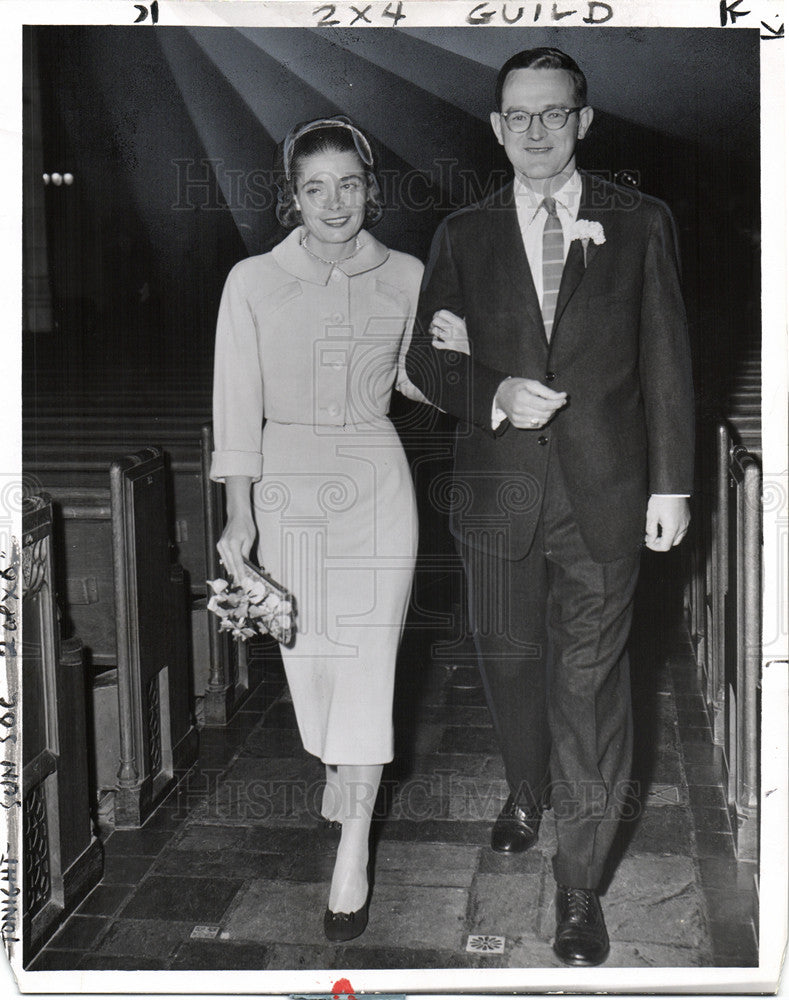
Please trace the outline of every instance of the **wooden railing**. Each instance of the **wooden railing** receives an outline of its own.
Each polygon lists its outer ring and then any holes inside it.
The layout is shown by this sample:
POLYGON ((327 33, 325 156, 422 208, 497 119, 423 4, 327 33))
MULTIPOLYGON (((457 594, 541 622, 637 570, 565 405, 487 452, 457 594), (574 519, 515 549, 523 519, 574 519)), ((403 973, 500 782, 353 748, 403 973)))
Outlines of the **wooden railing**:
POLYGON ((164 460, 160 448, 147 448, 111 464, 107 487, 88 489, 58 488, 53 493, 62 541, 62 587, 69 627, 79 634, 90 657, 96 785, 114 795, 114 822, 119 827, 138 827, 197 756, 197 733, 192 717, 188 644, 188 616, 187 593, 181 567, 171 560, 167 521, 164 460))
POLYGON ((23 813, 25 856, 23 882, 23 946, 25 963, 100 880, 104 868, 101 844, 93 833, 86 733, 85 670, 82 645, 77 637, 60 640, 53 569, 52 507, 47 495, 25 498, 23 510, 23 732, 23 813))
MULTIPOLYGON (((260 661, 249 660, 246 644, 233 639, 227 632, 220 632, 218 618, 206 611, 207 598, 193 608, 193 614, 205 615, 205 631, 208 641, 208 674, 203 696, 203 721, 206 726, 224 726, 259 683, 260 661)), ((205 425, 201 430, 201 456, 203 495, 205 562, 207 578, 216 578, 221 576, 216 545, 222 533, 224 522, 223 489, 221 484, 211 481, 209 477, 213 440, 212 425, 205 425)))
POLYGON ((701 683, 715 743, 722 748, 723 772, 721 777, 726 792, 738 858, 755 861, 758 855, 759 753, 759 707, 761 655, 762 583, 761 472, 757 457, 735 441, 728 422, 719 421, 713 426, 714 440, 701 442, 701 489, 696 498, 696 527, 690 600, 691 626, 701 683))

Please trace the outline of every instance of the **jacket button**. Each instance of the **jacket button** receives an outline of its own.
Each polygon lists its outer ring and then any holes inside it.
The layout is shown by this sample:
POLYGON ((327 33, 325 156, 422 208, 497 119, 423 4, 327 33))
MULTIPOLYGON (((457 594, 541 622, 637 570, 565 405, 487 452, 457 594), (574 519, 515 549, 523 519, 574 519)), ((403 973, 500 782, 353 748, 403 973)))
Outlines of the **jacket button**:
POLYGON ((541 435, 538 439, 538 445, 543 446, 547 445, 548 443, 548 439, 545 435, 541 435))
POLYGON ((556 373, 552 371, 548 371, 545 376, 546 381, 550 382, 554 381, 556 377, 556 373))

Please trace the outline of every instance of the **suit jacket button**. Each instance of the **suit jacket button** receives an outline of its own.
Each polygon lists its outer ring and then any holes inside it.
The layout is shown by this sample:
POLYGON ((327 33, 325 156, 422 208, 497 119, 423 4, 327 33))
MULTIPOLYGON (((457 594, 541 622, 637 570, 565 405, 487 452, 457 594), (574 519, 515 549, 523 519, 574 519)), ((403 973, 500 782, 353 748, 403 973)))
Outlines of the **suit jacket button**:
POLYGON ((548 439, 545 435, 541 435, 538 439, 538 445, 543 446, 547 445, 548 443, 548 439))
POLYGON ((556 377, 556 373, 552 371, 548 371, 545 376, 546 381, 548 382, 552 382, 554 381, 556 377))

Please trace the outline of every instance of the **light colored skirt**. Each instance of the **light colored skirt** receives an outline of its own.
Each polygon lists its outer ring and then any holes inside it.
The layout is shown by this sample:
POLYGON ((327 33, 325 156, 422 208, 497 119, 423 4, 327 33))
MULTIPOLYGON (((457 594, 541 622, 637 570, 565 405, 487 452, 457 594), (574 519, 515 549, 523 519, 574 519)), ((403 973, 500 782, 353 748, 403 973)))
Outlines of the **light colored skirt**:
POLYGON ((297 632, 292 648, 281 647, 285 669, 304 748, 328 764, 379 764, 393 758, 392 707, 396 656, 409 601, 417 548, 417 513, 409 467, 398 436, 388 418, 374 422, 343 427, 266 423, 263 438, 263 478, 254 486, 254 510, 259 533, 258 558, 262 565, 294 594, 297 607, 297 632))

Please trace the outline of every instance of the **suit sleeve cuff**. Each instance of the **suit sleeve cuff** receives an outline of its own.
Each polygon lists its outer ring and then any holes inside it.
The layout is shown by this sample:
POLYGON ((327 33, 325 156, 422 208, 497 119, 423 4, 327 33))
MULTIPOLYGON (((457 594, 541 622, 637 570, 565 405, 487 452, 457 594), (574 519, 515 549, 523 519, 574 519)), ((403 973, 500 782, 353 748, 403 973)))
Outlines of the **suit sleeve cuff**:
POLYGON ((218 482, 224 482, 228 476, 248 476, 254 481, 258 481, 262 477, 263 456, 258 452, 224 451, 214 451, 212 455, 212 459, 210 471, 210 480, 218 482))

